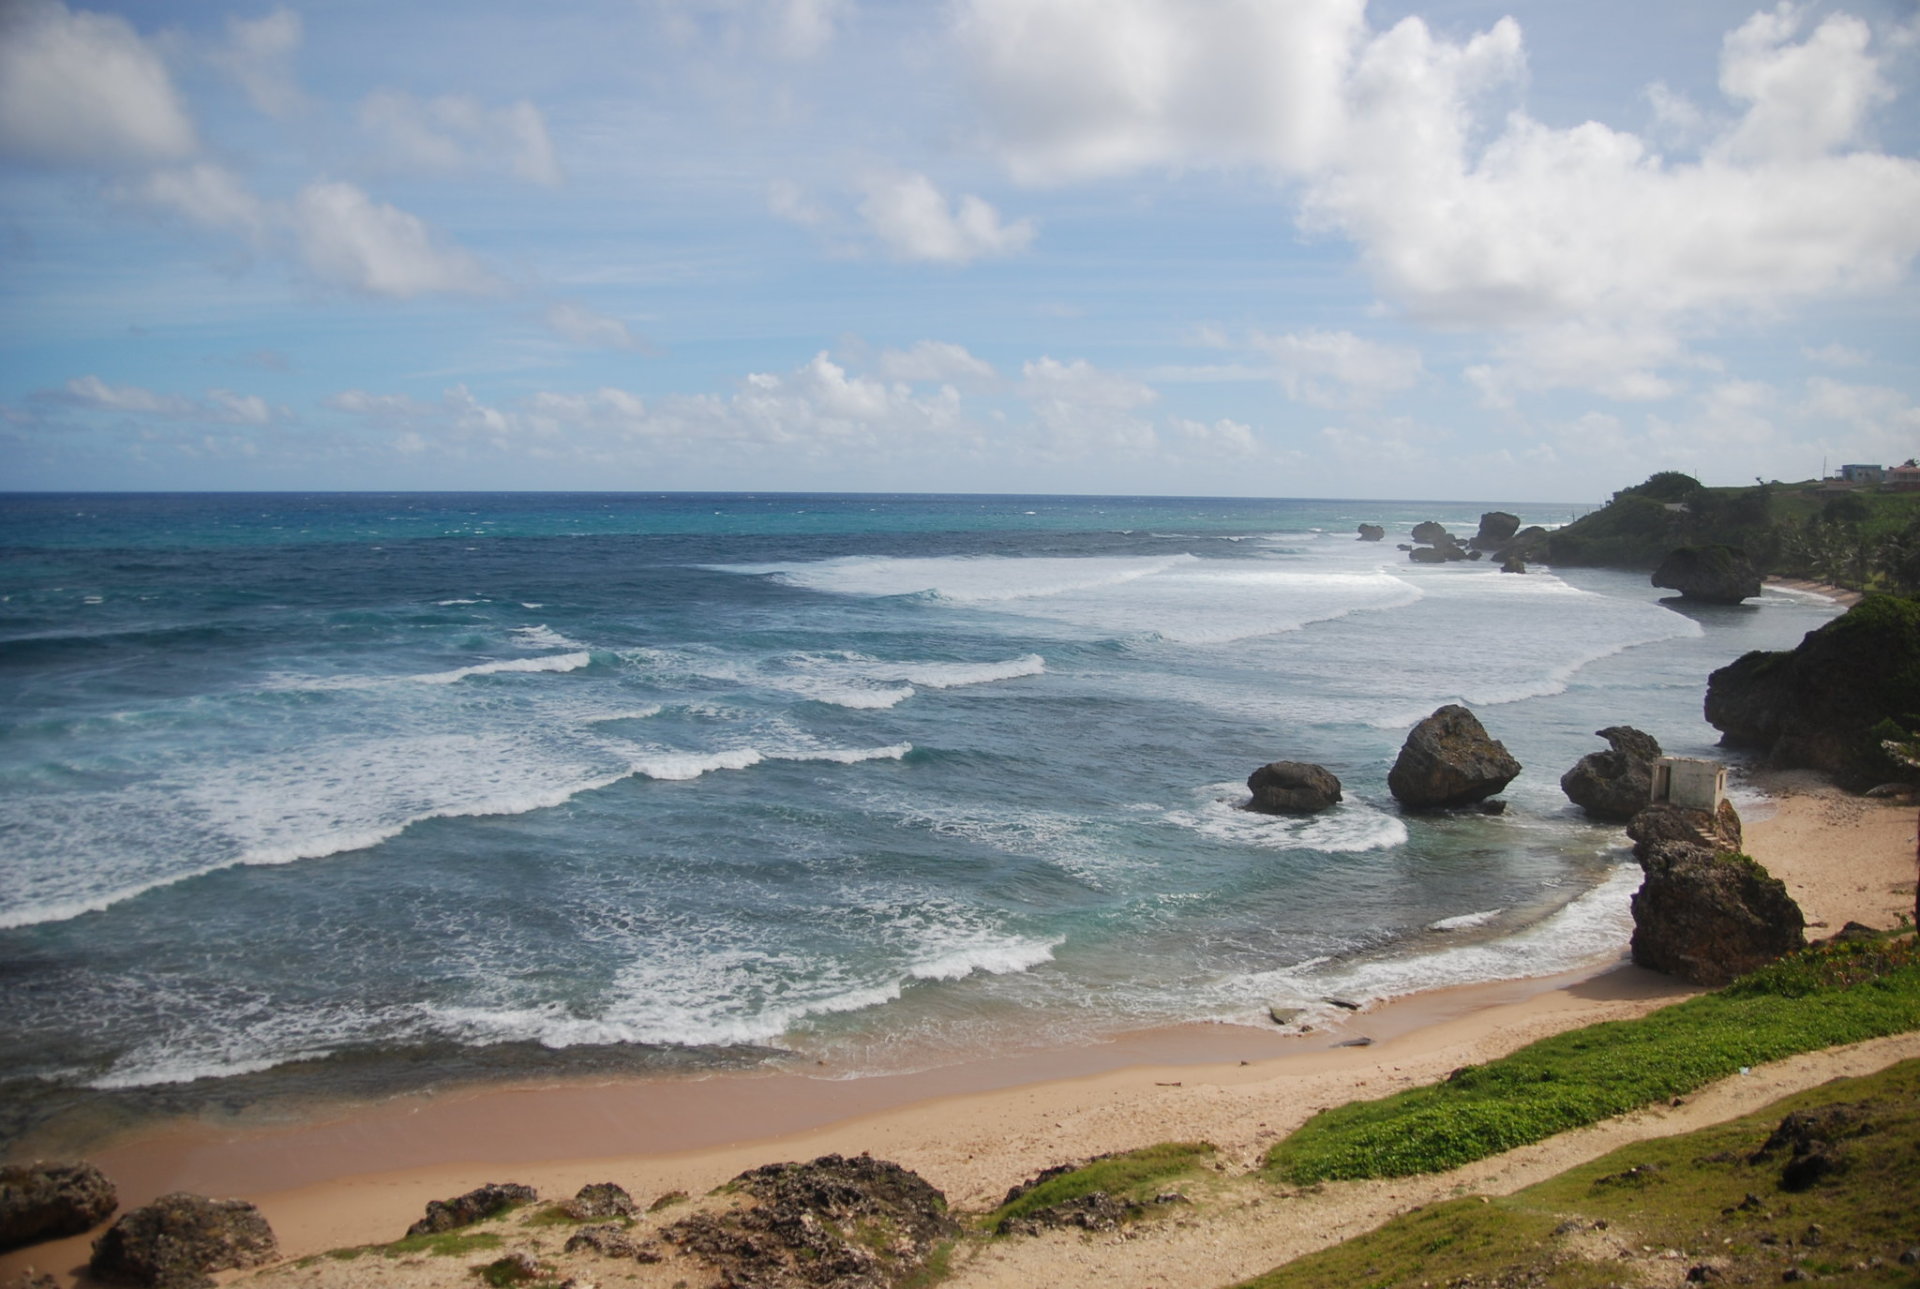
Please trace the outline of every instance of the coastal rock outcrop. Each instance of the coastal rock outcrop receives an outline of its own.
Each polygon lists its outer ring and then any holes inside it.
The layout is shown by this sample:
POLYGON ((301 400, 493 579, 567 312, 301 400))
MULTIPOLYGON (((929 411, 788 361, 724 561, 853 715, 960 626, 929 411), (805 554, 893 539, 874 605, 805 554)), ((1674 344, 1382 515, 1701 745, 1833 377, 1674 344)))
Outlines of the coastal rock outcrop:
POLYGON ((213 1284, 210 1272, 257 1266, 273 1260, 278 1254, 277 1240, 266 1220, 254 1205, 238 1199, 217 1200, 186 1193, 173 1193, 126 1213, 94 1243, 88 1271, 97 1279, 165 1289, 202 1289, 213 1284))
POLYGON ((80 1234, 106 1218, 119 1205, 115 1188, 102 1172, 91 1163, 39 1161, 0 1168, 0 1250, 12 1249, 45 1240, 80 1234))
POLYGON ((1383 540, 1386 529, 1382 526, 1363 522, 1358 525, 1358 541, 1377 542, 1383 540))
POLYGON ((1388 776, 1389 790, 1405 808, 1426 809, 1468 805, 1495 796, 1523 770, 1499 740, 1493 738, 1467 708, 1449 703, 1415 725, 1388 776))
POLYGON ((1508 554, 1503 559, 1500 571, 1504 573, 1517 574, 1523 574, 1527 573, 1527 566, 1523 558, 1515 554, 1508 554))
POLYGON ((1440 563, 1479 557, 1478 552, 1471 553, 1437 521, 1424 521, 1414 527, 1411 535, 1416 544, 1409 551, 1409 557, 1413 562, 1440 563))
POLYGON ((575 1221, 592 1221, 636 1216, 639 1208, 625 1189, 611 1182, 585 1184, 563 1208, 575 1221))
POLYGON ((1422 521, 1414 526, 1411 532, 1412 540, 1417 543, 1437 544, 1443 541, 1452 541, 1451 536, 1442 524, 1435 521, 1422 521))
POLYGON ((1635 858, 1645 866, 1649 849, 1655 842, 1678 841, 1719 853, 1740 852, 1743 842, 1742 826, 1737 812, 1730 802, 1722 801, 1714 813, 1664 802, 1649 804, 1633 816, 1625 830, 1634 844, 1635 858))
POLYGON ((1891 596, 1872 596, 1808 635, 1793 651, 1753 651, 1709 675, 1704 717, 1722 732, 1726 745, 1763 748, 1770 767, 1822 769, 1849 789, 1862 790, 1890 780, 1912 781, 1913 770, 1890 761, 1881 745, 1887 721, 1898 725, 1920 713, 1920 601, 1891 596))
POLYGON ((838 1289, 891 1289, 917 1275, 937 1243, 960 1233, 959 1224, 948 1215, 945 1195, 909 1169, 864 1155, 852 1159, 829 1154, 807 1163, 774 1164, 742 1173, 732 1181, 736 1203, 725 1212, 696 1214, 662 1230, 663 1237, 714 1266, 725 1284, 768 1289, 817 1286, 838 1289))
POLYGON ((1594 819, 1627 822, 1650 804, 1653 764, 1661 755, 1660 745, 1652 736, 1624 725, 1597 730, 1597 735, 1608 740, 1611 750, 1587 754, 1561 777, 1560 784, 1567 797, 1594 819))
POLYGON ((1468 539, 1467 545, 1472 549, 1487 551, 1501 550, 1511 541, 1519 529, 1520 521, 1518 517, 1508 512, 1495 511, 1482 513, 1476 533, 1468 539))
POLYGON ((1678 591, 1684 599, 1717 604, 1735 604, 1761 593, 1761 578, 1743 551, 1724 545, 1682 546, 1670 552, 1650 576, 1654 586, 1678 591))
POLYGON ((1803 914, 1782 883, 1757 862, 1738 852, 1720 852, 1684 841, 1663 840, 1646 843, 1641 861, 1647 878, 1631 900, 1635 926, 1630 945, 1634 963, 1701 985, 1719 986, 1805 946, 1803 914))
POLYGON ((1255 770, 1246 781, 1253 796, 1246 808, 1262 813, 1281 814, 1316 813, 1330 808, 1342 800, 1342 787, 1338 778, 1320 765, 1291 761, 1276 761, 1255 770))
POLYGON ((408 1228, 407 1236, 439 1233, 475 1223, 498 1215, 516 1206, 534 1201, 539 1197, 533 1187, 515 1183, 489 1183, 449 1200, 431 1200, 426 1206, 425 1216, 408 1228))

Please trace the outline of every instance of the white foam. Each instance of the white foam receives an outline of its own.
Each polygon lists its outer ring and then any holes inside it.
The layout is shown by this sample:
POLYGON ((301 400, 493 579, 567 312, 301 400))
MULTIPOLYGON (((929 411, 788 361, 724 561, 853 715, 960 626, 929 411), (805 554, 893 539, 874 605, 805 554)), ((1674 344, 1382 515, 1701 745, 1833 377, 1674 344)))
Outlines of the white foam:
POLYGON ((690 780, 715 770, 742 770, 758 764, 767 758, 756 748, 745 747, 706 753, 661 753, 636 760, 632 765, 635 773, 658 780, 681 781, 690 780))
POLYGON ((1439 919, 1429 924, 1428 930, 1442 932, 1469 929, 1485 925, 1501 914, 1504 909, 1494 909, 1439 919))
POLYGON ((914 962, 909 968, 909 974, 916 979, 930 981, 956 981, 974 974, 1005 975, 1027 971, 1053 959, 1053 951, 1062 941, 1058 939, 1049 941, 1016 939, 1008 941, 971 944, 957 947, 914 962))
POLYGON ((1355 853, 1392 848, 1408 841, 1408 829, 1398 814, 1388 814, 1351 798, 1328 811, 1302 816, 1270 815, 1241 808, 1248 799, 1242 784, 1222 783, 1208 786, 1209 799, 1196 808, 1166 810, 1162 816, 1167 822, 1190 829, 1220 843, 1283 850, 1311 850, 1326 853, 1355 853))
POLYGON ((549 628, 544 624, 514 628, 512 634, 517 637, 516 644, 530 648, 556 648, 574 650, 587 649, 585 645, 549 628))
POLYGON ((470 677, 500 674, 529 673, 563 673, 581 669, 590 665, 592 660, 591 652, 579 651, 573 653, 501 660, 435 673, 419 674, 408 677, 411 681, 433 684, 450 684, 470 677))
POLYGON ((464 598, 454 598, 434 602, 440 607, 447 607, 471 605, 485 602, 481 600, 464 598))

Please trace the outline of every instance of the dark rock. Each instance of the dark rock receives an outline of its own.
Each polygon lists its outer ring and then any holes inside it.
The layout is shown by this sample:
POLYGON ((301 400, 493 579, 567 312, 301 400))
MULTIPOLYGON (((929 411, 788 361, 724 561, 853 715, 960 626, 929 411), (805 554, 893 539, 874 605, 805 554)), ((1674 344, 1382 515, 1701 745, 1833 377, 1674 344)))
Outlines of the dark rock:
POLYGON ((1396 549, 1405 552, 1411 552, 1414 548, 1411 544, 1401 543, 1396 545, 1396 549))
POLYGON ((89 1272, 98 1279, 169 1289, 199 1289, 213 1284, 209 1272, 262 1265, 278 1256, 277 1241, 266 1220, 252 1204, 236 1199, 218 1200, 175 1192, 128 1212, 93 1243, 89 1272))
POLYGON ((1439 564, 1447 561, 1449 557, 1446 551, 1433 546, 1415 546, 1409 552, 1409 559, 1414 562, 1439 564))
POLYGON ((805 1164, 784 1163, 751 1170, 734 1179, 732 1186, 744 1202, 723 1213, 698 1213, 664 1229, 661 1235, 712 1265, 726 1285, 755 1289, 813 1286, 829 1289, 891 1289, 918 1274, 937 1242, 959 1234, 960 1227, 948 1214, 944 1196, 915 1173, 885 1161, 827 1155, 805 1164))
POLYGON ((1082 1161, 1052 1166, 1010 1188, 1002 1200, 999 1208, 1012 1204, 1042 1184, 1055 1178, 1073 1172, 1094 1162, 1113 1157, 1109 1154, 1102 1154, 1082 1161))
POLYGON ((1551 534, 1546 528, 1536 525, 1531 525, 1521 530, 1497 552, 1504 558, 1538 562, 1548 559, 1551 534))
POLYGON ((1870 596, 1840 617, 1809 633, 1793 651, 1752 652, 1710 674, 1705 702, 1705 718, 1722 732, 1724 744, 1765 748, 1768 764, 1776 768, 1809 768, 1827 771, 1849 789, 1860 790, 1892 780, 1910 781, 1914 773, 1891 762, 1881 746, 1883 722, 1899 723, 1920 710, 1920 601, 1891 596, 1870 596))
POLYGON ((1496 795, 1522 771, 1520 765, 1467 708, 1449 703, 1414 726, 1387 778, 1390 791, 1405 808, 1421 809, 1468 805, 1496 795))
POLYGON ((489 1183, 452 1199, 429 1201, 423 1218, 408 1228, 407 1236, 438 1233, 469 1225, 501 1214, 519 1205, 532 1202, 539 1197, 533 1188, 516 1183, 489 1183))
POLYGON ((1500 572, 1511 574, 1527 574, 1527 567, 1525 561, 1521 556, 1514 554, 1507 554, 1503 559, 1500 572))
POLYGON ((1096 1232, 1116 1230, 1129 1216, 1129 1207, 1106 1192, 1096 1191, 1083 1196, 1051 1205, 1005 1220, 998 1229, 1000 1234, 1032 1236, 1047 1230, 1073 1228, 1096 1232))
POLYGON ((1337 777, 1319 765, 1289 761, 1277 761, 1261 767, 1252 773, 1247 782, 1253 797, 1247 808, 1264 813, 1283 814, 1314 813, 1328 809, 1342 800, 1342 787, 1337 777))
POLYGON ((72 1163, 38 1161, 0 1168, 0 1250, 16 1248, 44 1240, 80 1234, 106 1218, 118 1205, 115 1187, 96 1166, 83 1161, 72 1163))
POLYGON ((1415 543, 1436 544, 1453 541, 1452 537, 1442 525, 1435 521, 1423 521, 1412 528, 1411 537, 1415 543))
POLYGON ((675 1190, 664 1193, 654 1200, 648 1207, 648 1213, 657 1213, 667 1208, 677 1204, 685 1202, 690 1198, 685 1191, 675 1190))
POLYGON ((1730 802, 1722 801, 1717 811, 1712 812, 1660 802, 1648 805, 1632 817, 1626 828, 1627 835, 1635 842, 1634 855, 1644 868, 1647 863, 1647 848, 1656 842, 1667 841, 1683 842, 1717 853, 1733 853, 1741 851, 1743 834, 1739 816, 1730 802))
POLYGON ((661 1262, 664 1254, 651 1241, 636 1237, 625 1227, 615 1223, 608 1223, 583 1227, 571 1234, 564 1247, 565 1252, 572 1253, 586 1250, 607 1258, 630 1259, 649 1264, 661 1262))
POLYGON ((1878 940, 1882 934, 1877 929, 1849 919, 1840 930, 1826 939, 1825 943, 1840 943, 1878 940))
POLYGON ((1477 531, 1468 541, 1468 546, 1472 549, 1484 551, 1500 550, 1509 544, 1519 529, 1520 522, 1518 517, 1506 512, 1495 511, 1482 513, 1477 531))
POLYGON ((1725 1283, 1725 1276, 1718 1268, 1708 1264, 1697 1264, 1689 1268, 1685 1278, 1688 1283, 1725 1283))
POLYGON ((1716 851, 1687 841, 1660 840, 1635 846, 1647 878, 1631 900, 1635 927, 1630 943, 1633 962, 1700 985, 1719 986, 1804 946, 1804 918, 1782 883, 1744 854, 1716 851))
POLYGON ((551 1281, 549 1269, 542 1266, 531 1252, 516 1251, 475 1268, 483 1283, 496 1286, 526 1284, 536 1281, 551 1281))
POLYGON ((606 1182, 584 1185, 563 1208, 575 1220, 585 1221, 634 1216, 638 1210, 629 1193, 616 1184, 606 1182))
POLYGON ((1304 1008, 1293 1006, 1283 1006, 1279 1004, 1269 1005, 1268 1012, 1271 1019, 1278 1025, 1285 1026, 1295 1023, 1305 1012, 1304 1008))
POLYGON ((1721 604, 1735 604, 1760 594, 1762 587, 1760 576, 1742 551, 1725 545, 1679 547, 1668 554, 1651 576, 1653 586, 1679 591, 1684 599, 1721 604))
POLYGON ((1597 735, 1609 741, 1610 751, 1589 753, 1561 777, 1560 784, 1567 797, 1594 819, 1625 822, 1650 804, 1653 765, 1662 752, 1655 738, 1631 727, 1617 726, 1597 730, 1597 735))
POLYGON ((1359 541, 1374 542, 1381 541, 1385 535, 1385 528, 1376 524, 1362 523, 1358 526, 1359 541))

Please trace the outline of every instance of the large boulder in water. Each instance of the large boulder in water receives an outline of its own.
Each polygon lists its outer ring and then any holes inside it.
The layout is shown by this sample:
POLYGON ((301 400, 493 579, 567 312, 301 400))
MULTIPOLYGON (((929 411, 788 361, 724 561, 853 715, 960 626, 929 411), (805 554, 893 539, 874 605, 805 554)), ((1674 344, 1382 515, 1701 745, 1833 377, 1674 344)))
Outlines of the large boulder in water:
POLYGON ((1252 797, 1247 808, 1258 812, 1276 814, 1299 814, 1314 813, 1331 808, 1342 800, 1342 787, 1337 777, 1320 765, 1289 761, 1278 761, 1258 768, 1247 781, 1252 797))
POLYGON ((1506 512, 1483 512, 1476 533, 1468 540, 1467 545, 1474 550, 1491 551, 1503 549, 1514 537, 1519 528, 1519 517, 1506 512))
POLYGON ((1383 526, 1363 522, 1358 525, 1358 541, 1377 542, 1383 540, 1386 531, 1383 526))
POLYGON ((89 1270, 95 1279, 168 1289, 203 1289, 214 1284, 210 1272, 262 1265, 278 1256, 277 1239, 256 1206, 238 1199, 215 1200, 193 1194, 172 1193, 125 1214, 94 1243, 89 1270))
POLYGON ((1755 861, 1739 852, 1720 852, 1685 841, 1663 840, 1644 846, 1645 881, 1631 901, 1635 927, 1630 945, 1634 963, 1698 984, 1717 987, 1805 946, 1803 914, 1782 883, 1755 861))
POLYGON ((1522 767, 1507 751, 1503 744, 1490 736, 1475 716, 1465 707, 1449 703, 1418 723, 1408 736, 1387 780, 1391 792, 1403 806, 1414 809, 1441 808, 1471 804, 1496 795, 1521 772, 1522 767))
POLYGON ((103 1220, 118 1206, 117 1193, 111 1181, 94 1165, 83 1161, 72 1163, 39 1161, 0 1168, 0 1250, 12 1249, 41 1241, 81 1234, 103 1220))
POLYGON ((1762 585, 1760 576, 1742 551, 1726 545, 1704 545, 1677 548, 1668 554, 1651 576, 1652 585, 1677 590, 1684 599, 1721 604, 1735 604, 1761 593, 1762 585))
POLYGON ((1411 532, 1412 540, 1417 543, 1437 544, 1443 541, 1453 540, 1445 527, 1436 521, 1422 521, 1414 526, 1411 532))
POLYGON ((1559 780, 1564 793, 1590 816, 1602 820, 1626 822, 1650 804, 1653 764, 1661 755, 1660 745, 1653 737, 1629 726, 1601 728, 1596 735, 1609 740, 1611 750, 1587 754, 1559 780))
POLYGON ((721 1212, 696 1214, 663 1229, 661 1236, 715 1269, 724 1284, 736 1286, 850 1289, 886 1289, 918 1280, 936 1246, 960 1234, 959 1224, 948 1214, 945 1196, 917 1174, 888 1161, 827 1155, 806 1163, 773 1164, 741 1174, 729 1185, 733 1206, 721 1212))

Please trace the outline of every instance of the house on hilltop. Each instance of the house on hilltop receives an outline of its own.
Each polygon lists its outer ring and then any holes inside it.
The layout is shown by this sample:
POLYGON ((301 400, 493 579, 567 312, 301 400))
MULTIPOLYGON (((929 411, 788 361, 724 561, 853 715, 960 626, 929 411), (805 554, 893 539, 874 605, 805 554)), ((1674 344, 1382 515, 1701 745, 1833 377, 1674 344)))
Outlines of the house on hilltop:
POLYGON ((1886 471, 1886 485, 1889 489, 1903 491, 1920 491, 1920 464, 1910 457, 1905 463, 1891 467, 1886 471))

